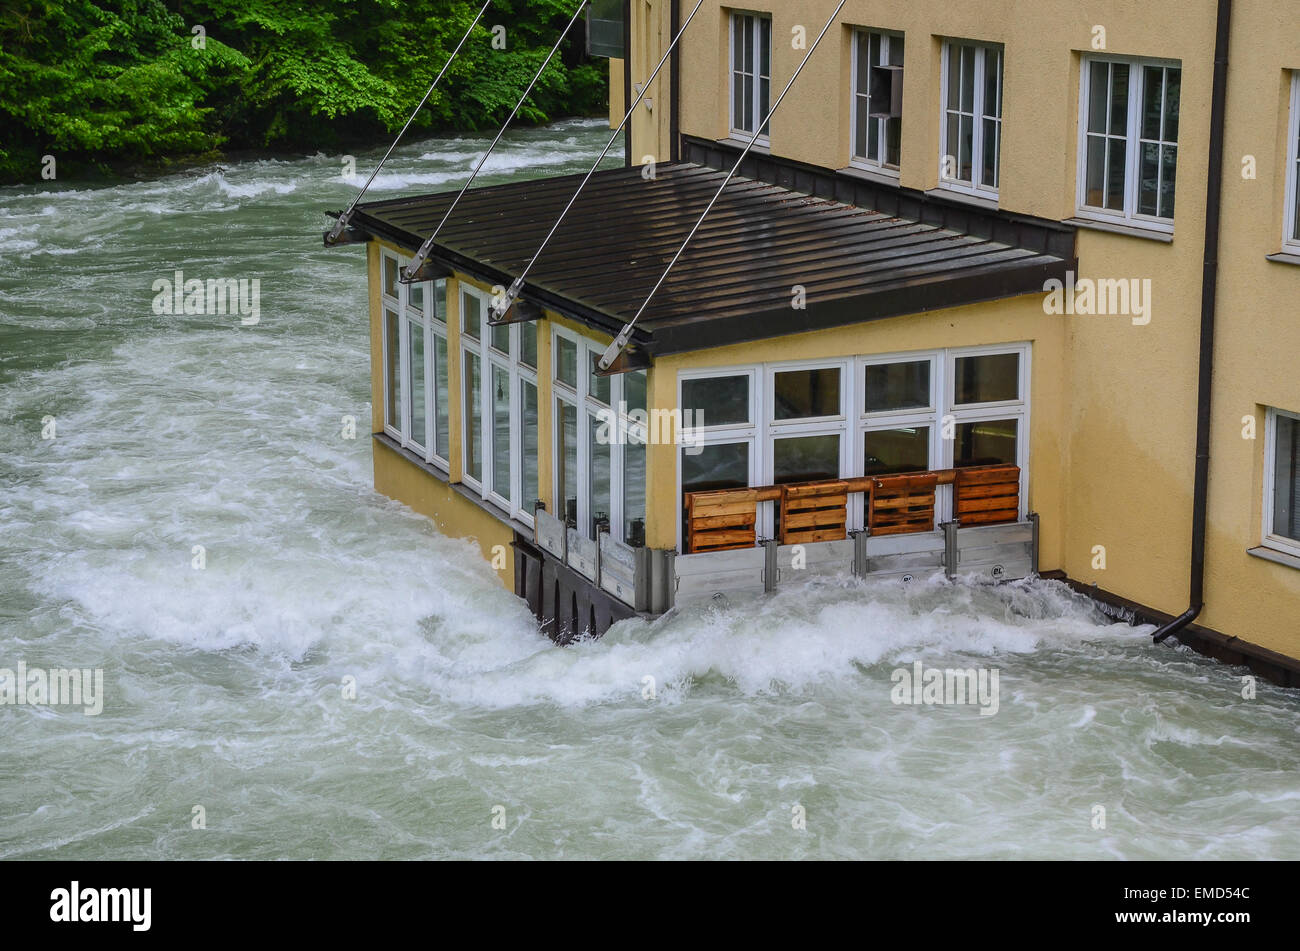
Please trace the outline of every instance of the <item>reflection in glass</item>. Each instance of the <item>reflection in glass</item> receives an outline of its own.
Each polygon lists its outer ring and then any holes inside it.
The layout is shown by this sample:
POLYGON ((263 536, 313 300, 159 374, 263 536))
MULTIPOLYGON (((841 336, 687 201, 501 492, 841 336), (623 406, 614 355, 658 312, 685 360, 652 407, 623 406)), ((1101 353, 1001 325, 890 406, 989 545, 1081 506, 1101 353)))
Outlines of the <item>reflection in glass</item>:
POLYGON ((923 471, 930 470, 930 427, 915 427, 866 432, 864 436, 865 467, 864 474, 868 476, 923 471))
POLYGON ((1300 542, 1300 420, 1280 415, 1276 416, 1272 534, 1300 542))
POLYGON ((838 434, 805 436, 773 440, 773 483, 778 484, 839 479, 840 459, 840 438, 838 434))
POLYGON ((562 400, 556 400, 558 444, 556 458, 557 469, 556 480, 563 502, 561 517, 570 527, 577 528, 578 443, 577 408, 562 400))
POLYGON ((492 457, 493 461, 492 490, 507 500, 511 497, 511 458, 510 445, 511 433, 510 404, 511 400, 509 372, 505 369, 491 364, 492 380, 492 457))
POLYGON ((598 362, 600 355, 594 352, 589 354, 589 396, 608 406, 610 398, 610 379, 607 375, 603 377, 597 375, 598 362))
POLYGON ((419 323, 408 322, 408 332, 410 344, 410 364, 411 384, 408 401, 411 420, 411 431, 407 437, 421 448, 428 446, 426 406, 427 385, 425 359, 425 330, 419 323))
POLYGON ((747 487, 749 483, 749 443, 707 445, 695 456, 683 450, 682 457, 682 484, 684 493, 712 490, 747 487))
POLYGON ((685 412, 691 411, 692 426, 714 426, 750 423, 750 377, 745 375, 685 379, 681 383, 683 419, 685 424, 685 412))
POLYGON ((628 412, 647 409, 647 376, 645 370, 638 370, 624 374, 624 400, 628 412))
POLYGON ((779 420, 836 416, 840 414, 840 371, 837 367, 783 371, 774 374, 774 419, 779 420))
POLYGON ((464 371, 464 397, 463 404, 468 410, 464 413, 466 458, 465 463, 466 474, 477 481, 482 479, 483 448, 482 443, 482 409, 480 357, 471 353, 466 353, 464 371))
POLYGON ((956 404, 971 404, 1015 400, 1019 398, 1019 353, 1007 353, 964 357, 957 358, 955 362, 954 399, 956 404))
POLYGON ((588 425, 590 455, 589 468, 590 506, 590 526, 586 537, 595 538, 598 532, 610 528, 611 497, 611 440, 608 433, 602 433, 604 440, 598 439, 598 431, 602 428, 598 417, 588 414, 588 425))
POLYGON ((520 505, 525 512, 532 513, 535 501, 540 497, 540 490, 538 464, 539 441, 538 402, 537 386, 525 379, 521 384, 522 393, 523 453, 523 496, 520 500, 520 505))
POLYGON ((449 383, 447 361, 448 352, 446 339, 435 333, 434 338, 435 420, 436 424, 435 441, 435 453, 444 460, 449 460, 449 383))
POLYGON ((864 368, 865 384, 865 412, 869 413, 913 409, 925 409, 931 405, 931 364, 928 360, 868 365, 864 368))
POLYGON ((461 298, 462 320, 462 328, 465 335, 475 340, 480 339, 482 312, 482 304, 479 298, 468 293, 462 293, 461 298))
POLYGON ((639 547, 645 544, 646 450, 644 442, 629 440, 624 446, 623 485, 623 529, 622 542, 633 547, 639 547))
POLYGON ((537 355, 537 327, 535 322, 528 322, 520 325, 521 345, 520 362, 529 367, 536 369, 538 364, 537 355))
POLYGON ((556 336, 555 373, 557 380, 576 390, 577 386, 577 346, 575 342, 562 336, 556 336))
POLYGON ((385 351, 387 398, 386 405, 386 425, 400 432, 401 423, 400 323, 397 314, 391 311, 385 310, 385 351))
POLYGON ((954 467, 959 468, 971 466, 1002 464, 1018 465, 1017 442, 1017 419, 958 423, 955 429, 954 452, 954 467))

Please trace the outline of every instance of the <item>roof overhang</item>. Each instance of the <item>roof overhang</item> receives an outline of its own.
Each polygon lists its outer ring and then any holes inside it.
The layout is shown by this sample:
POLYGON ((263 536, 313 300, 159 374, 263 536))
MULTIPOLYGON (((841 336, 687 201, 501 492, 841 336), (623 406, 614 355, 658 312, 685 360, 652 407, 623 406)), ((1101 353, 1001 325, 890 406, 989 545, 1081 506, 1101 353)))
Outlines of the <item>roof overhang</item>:
MULTIPOLYGON (((1062 279, 1075 265, 1072 231, 1021 244, 1010 240, 1024 233, 1024 219, 985 213, 991 224, 965 230, 812 195, 759 180, 734 177, 641 318, 632 339, 637 366, 654 357, 1043 292, 1048 279, 1062 279)), ((635 314, 725 177, 722 171, 693 163, 660 164, 650 177, 637 167, 596 172, 533 267, 511 319, 535 319, 538 308, 552 310, 612 336, 635 314)), ((435 242, 430 257, 440 266, 504 288, 511 285, 537 250, 582 180, 576 175, 489 186, 467 192, 435 242)), ((455 192, 360 204, 350 223, 355 233, 383 238, 409 250, 420 246, 441 220, 455 192)))

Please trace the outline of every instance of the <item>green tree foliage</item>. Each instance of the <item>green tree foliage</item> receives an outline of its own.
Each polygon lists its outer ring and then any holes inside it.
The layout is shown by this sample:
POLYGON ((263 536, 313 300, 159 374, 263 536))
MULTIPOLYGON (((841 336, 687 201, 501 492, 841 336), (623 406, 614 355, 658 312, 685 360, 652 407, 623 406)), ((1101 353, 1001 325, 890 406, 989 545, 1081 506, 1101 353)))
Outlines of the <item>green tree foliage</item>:
MULTIPOLYGON (((475 0, 5 0, 0 7, 0 180, 32 181, 43 153, 59 155, 61 171, 79 163, 147 162, 229 148, 313 150, 380 139, 400 128, 463 34, 481 4, 475 0)), ((576 0, 495 0, 415 124, 419 129, 480 129, 501 123, 573 14, 576 0), (493 27, 504 27, 505 49, 493 48, 493 27)), ((583 53, 583 25, 577 24, 521 111, 521 121, 541 122, 556 116, 603 112, 607 92, 604 60, 588 61, 583 53)))

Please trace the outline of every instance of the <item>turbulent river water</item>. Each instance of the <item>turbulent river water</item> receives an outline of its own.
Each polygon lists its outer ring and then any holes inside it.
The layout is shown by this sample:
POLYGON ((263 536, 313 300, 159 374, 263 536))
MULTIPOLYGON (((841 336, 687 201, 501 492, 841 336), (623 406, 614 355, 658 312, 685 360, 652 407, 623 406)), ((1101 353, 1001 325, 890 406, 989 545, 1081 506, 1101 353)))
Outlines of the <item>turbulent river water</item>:
MULTIPOLYGON (((53 705, 0 705, 0 858, 74 858, 821 857, 1300 858, 1300 695, 1263 684, 1244 701, 1241 671, 1149 642, 1149 630, 1112 623, 1057 583, 1024 582, 993 588, 925 582, 828 585, 617 626, 602 640, 554 648, 467 542, 440 536, 429 522, 372 492, 364 256, 357 247, 323 251, 324 210, 345 205, 360 181, 344 177, 339 155, 235 163, 107 187, 48 182, 0 190, 0 668, 102 668, 103 713, 53 705), (238 317, 154 314, 152 283, 180 267, 190 276, 260 279, 260 323, 245 327, 238 317), (891 673, 919 661, 928 667, 997 669, 1001 702, 992 717, 973 707, 893 704, 891 673), (342 417, 359 419, 359 437, 343 439, 342 417)), ((584 170, 608 135, 597 122, 570 122, 511 134, 490 163, 486 183, 584 170)), ((373 188, 375 198, 457 187, 487 141, 467 136, 404 145, 373 188)), ((366 174, 378 154, 357 156, 366 174)))

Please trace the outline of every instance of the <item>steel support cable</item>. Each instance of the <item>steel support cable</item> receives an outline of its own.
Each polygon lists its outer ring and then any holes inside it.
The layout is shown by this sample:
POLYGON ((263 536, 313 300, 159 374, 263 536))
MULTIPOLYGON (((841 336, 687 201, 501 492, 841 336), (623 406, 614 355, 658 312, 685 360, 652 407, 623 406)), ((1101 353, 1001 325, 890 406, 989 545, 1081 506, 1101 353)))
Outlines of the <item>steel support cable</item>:
POLYGON ((446 73, 451 64, 455 60, 464 44, 487 10, 493 0, 486 0, 476 16, 420 101, 367 181, 348 207, 340 216, 325 238, 326 245, 334 245, 347 226, 357 206, 427 101, 446 73))
POLYGON ((767 116, 757 126, 749 141, 696 223, 634 316, 623 328, 606 349, 598 361, 599 370, 608 370, 628 343, 633 329, 670 273, 755 144, 763 129, 767 128, 769 122, 848 0, 841 0, 780 94, 768 111, 767 116))
POLYGON ((421 245, 411 263, 402 269, 400 279, 402 283, 412 283, 424 264, 438 236, 459 203, 475 180, 551 61, 591 0, 580 0, 573 16, 539 68, 491 144, 484 154, 433 232, 421 245))

